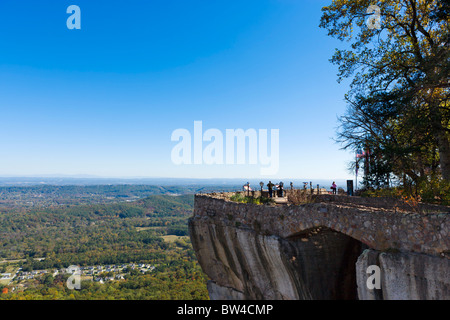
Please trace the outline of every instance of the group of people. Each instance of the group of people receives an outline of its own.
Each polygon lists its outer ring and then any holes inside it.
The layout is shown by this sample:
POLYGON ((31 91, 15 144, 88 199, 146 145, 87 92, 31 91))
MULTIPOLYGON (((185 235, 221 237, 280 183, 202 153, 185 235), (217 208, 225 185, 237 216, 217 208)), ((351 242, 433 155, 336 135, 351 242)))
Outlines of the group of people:
MULTIPOLYGON (((269 197, 273 197, 273 195, 274 187, 278 192, 278 196, 281 197, 283 196, 283 186, 284 186, 283 182, 281 182, 277 185, 273 184, 270 180, 267 185, 269 196, 269 197)), ((337 186, 334 180, 331 186, 332 194, 337 194, 337 186)), ((247 184, 242 187, 244 187, 244 191, 252 191, 248 182, 247 184)), ((291 189, 293 189, 293 184, 292 182, 290 183, 291 189)), ((263 184, 261 182, 261 189, 263 184)), ((306 188, 306 183, 305 186, 306 188)))
MULTIPOLYGON (((283 195, 283 182, 281 182, 277 185, 274 185, 270 180, 268 184, 267 184, 269 195, 269 197, 273 197, 273 188, 275 187, 278 191, 278 196, 282 197, 283 195)), ((292 186, 292 183, 291 184, 292 186)))

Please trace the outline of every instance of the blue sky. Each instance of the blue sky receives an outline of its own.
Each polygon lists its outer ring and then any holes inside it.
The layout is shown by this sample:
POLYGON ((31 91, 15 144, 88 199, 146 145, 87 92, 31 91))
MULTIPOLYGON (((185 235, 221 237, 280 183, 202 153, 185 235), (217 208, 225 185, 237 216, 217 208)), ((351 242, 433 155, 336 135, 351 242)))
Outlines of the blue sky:
POLYGON ((225 129, 279 129, 279 172, 271 178, 295 178, 344 179, 354 177, 347 170, 347 164, 355 157, 334 142, 338 116, 345 112, 344 94, 348 89, 348 83, 337 84, 337 67, 328 62, 336 48, 345 45, 326 35, 326 31, 318 27, 322 8, 330 2, 317 0, 147 0, 110 1, 84 0, 25 1, 1 0, 0 5, 0 146, 0 176, 55 175, 94 175, 104 177, 254 178, 260 176, 260 165, 175 165, 171 160, 171 150, 177 144, 170 139, 174 129, 184 128, 193 132, 194 121, 202 121, 204 130, 215 127, 225 133, 225 129), (74 4, 81 8, 81 30, 70 30, 66 27, 67 7, 74 4))

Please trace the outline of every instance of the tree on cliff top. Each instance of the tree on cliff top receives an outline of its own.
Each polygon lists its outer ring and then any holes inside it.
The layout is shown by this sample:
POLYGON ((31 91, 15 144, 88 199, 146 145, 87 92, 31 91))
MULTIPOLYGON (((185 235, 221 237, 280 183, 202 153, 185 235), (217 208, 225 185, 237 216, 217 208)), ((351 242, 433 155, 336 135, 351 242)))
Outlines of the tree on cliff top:
POLYGON ((417 183, 432 175, 440 175, 445 181, 450 182, 450 76, 450 0, 396 0, 392 1, 380 0, 375 3, 369 0, 334 0, 331 5, 323 8, 320 26, 328 31, 328 35, 350 43, 349 49, 337 50, 330 61, 339 66, 338 81, 352 77, 350 89, 345 98, 348 103, 348 109, 345 115, 341 117, 337 140, 343 144, 343 148, 355 150, 368 147, 371 153, 371 161, 389 163, 389 170, 398 177, 408 177, 417 183), (373 4, 377 5, 374 10, 367 10, 373 4))

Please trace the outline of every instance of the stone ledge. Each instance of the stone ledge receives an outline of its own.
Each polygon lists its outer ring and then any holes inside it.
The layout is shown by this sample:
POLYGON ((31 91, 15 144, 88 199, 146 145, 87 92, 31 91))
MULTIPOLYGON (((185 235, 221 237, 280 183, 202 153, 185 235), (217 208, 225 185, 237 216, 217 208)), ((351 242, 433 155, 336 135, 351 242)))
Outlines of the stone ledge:
POLYGON ((339 203, 327 202, 311 203, 297 206, 291 205, 262 205, 239 203, 211 195, 196 195, 195 200, 194 218, 205 217, 221 224, 242 228, 249 228, 264 234, 271 234, 286 238, 308 229, 321 226, 346 234, 364 243, 373 249, 382 250, 392 249, 417 252, 448 257, 450 251, 449 214, 445 213, 429 213, 425 214, 413 213, 401 213, 390 209, 347 205, 343 202, 339 203))

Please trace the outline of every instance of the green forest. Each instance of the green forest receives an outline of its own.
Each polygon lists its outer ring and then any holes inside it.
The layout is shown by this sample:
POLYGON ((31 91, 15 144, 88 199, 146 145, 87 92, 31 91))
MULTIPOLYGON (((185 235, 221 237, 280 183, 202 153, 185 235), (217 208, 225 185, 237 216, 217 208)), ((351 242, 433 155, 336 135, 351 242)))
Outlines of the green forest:
POLYGON ((133 263, 141 263, 150 264, 155 267, 152 271, 144 272, 130 269, 121 280, 99 283, 91 280, 84 280, 80 290, 69 290, 66 285, 68 274, 49 274, 26 282, 20 287, 20 282, 7 285, 0 283, 0 299, 208 299, 206 287, 206 278, 196 260, 188 235, 187 220, 192 215, 194 195, 153 195, 138 201, 103 204, 68 205, 15 210, 0 207, 0 273, 10 272, 15 267, 22 267, 21 272, 30 272, 34 270, 56 270, 74 265, 82 267, 87 266, 133 263), (164 238, 169 234, 175 236, 171 242, 164 238))

